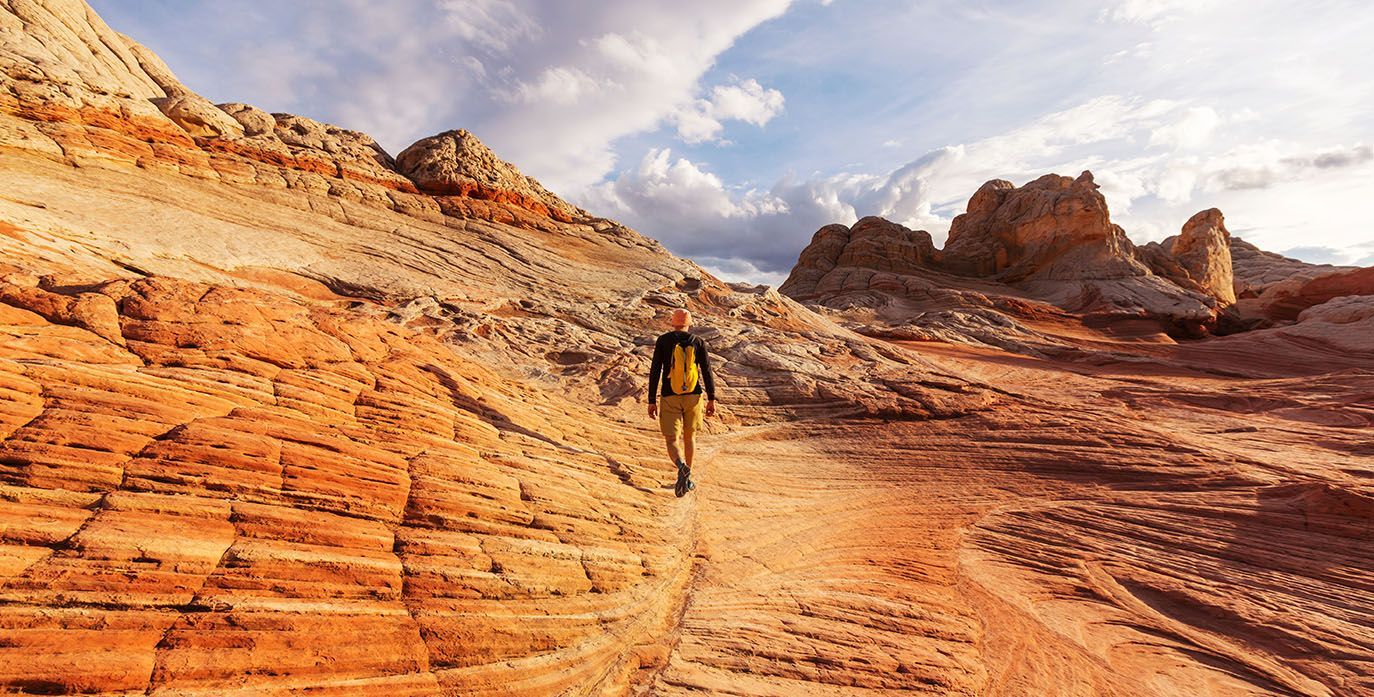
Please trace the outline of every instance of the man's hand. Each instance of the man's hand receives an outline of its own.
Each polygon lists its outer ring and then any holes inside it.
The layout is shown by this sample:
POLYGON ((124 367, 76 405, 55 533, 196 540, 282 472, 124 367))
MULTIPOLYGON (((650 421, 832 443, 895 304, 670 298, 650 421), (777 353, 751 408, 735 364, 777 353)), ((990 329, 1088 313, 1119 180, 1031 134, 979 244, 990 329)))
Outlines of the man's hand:
POLYGON ((648 405, 647 410, 648 416, 651 418, 657 418, 657 404, 651 401, 648 405))
POLYGON ((705 416, 709 417, 714 416, 715 412, 715 400, 708 400, 705 410, 705 416))

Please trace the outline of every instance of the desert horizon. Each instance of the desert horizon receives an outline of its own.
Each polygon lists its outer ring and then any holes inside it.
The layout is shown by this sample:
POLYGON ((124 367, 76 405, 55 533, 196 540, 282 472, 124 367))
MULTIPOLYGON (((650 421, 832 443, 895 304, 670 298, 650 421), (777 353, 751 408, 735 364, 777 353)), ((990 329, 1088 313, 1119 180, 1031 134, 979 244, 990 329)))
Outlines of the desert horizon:
MULTIPOLYGON (((1019 7, 749 1, 726 7, 476 1, 232 7, 73 0, 0 2, 0 692, 20 694, 179 695, 586 695, 1351 696, 1374 694, 1374 266, 1358 196, 1370 166, 1366 82, 1336 88, 1262 76, 1200 102, 1216 75, 1180 82, 1169 50, 1202 29, 1284 16, 1263 3, 1233 19, 1234 5, 1125 2, 1060 11, 1079 24, 1027 25, 1019 7), (1083 98, 1068 82, 1009 88, 1003 54, 983 49, 1007 37, 1042 59, 1105 51, 1086 90, 1138 60, 1135 95, 1083 98), (919 32, 940 56, 918 101, 885 103, 875 86, 907 73, 906 32, 919 32), (1253 100, 1303 94, 1308 122, 1253 100), (950 112, 970 83, 1007 89, 950 112), (845 120, 826 110, 839 93, 854 107, 845 120)), ((1335 46, 1374 17, 1319 8, 1292 28, 1291 55, 1256 59, 1314 66, 1342 51, 1312 48, 1325 30, 1335 46)))

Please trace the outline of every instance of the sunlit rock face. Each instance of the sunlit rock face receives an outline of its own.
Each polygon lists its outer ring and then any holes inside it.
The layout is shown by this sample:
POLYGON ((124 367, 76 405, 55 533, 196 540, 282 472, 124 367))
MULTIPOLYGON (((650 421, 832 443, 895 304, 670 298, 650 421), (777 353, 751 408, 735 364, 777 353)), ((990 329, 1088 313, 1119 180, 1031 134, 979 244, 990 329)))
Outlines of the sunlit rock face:
POLYGON ((1213 208, 1197 213, 1184 224, 1181 234, 1167 243, 1167 250, 1175 257, 1190 279, 1226 305, 1232 304, 1237 300, 1234 288, 1233 267, 1229 246, 1230 235, 1225 226, 1223 216, 1220 210, 1213 208))
POLYGON ((1221 307, 1179 255, 1188 286, 1127 252, 1089 179, 1050 178, 1025 193, 995 183, 974 197, 956 249, 977 268, 958 267, 922 233, 874 218, 820 230, 784 291, 723 283, 639 233, 566 204, 460 130, 425 139, 393 158, 365 134, 298 116, 200 100, 153 53, 111 30, 82 2, 41 0, 0 6, 0 691, 36 694, 617 695, 621 694, 1328 695, 1370 693, 1371 466, 1369 395, 1374 388, 1367 272, 1293 265, 1230 239, 1237 293, 1265 314, 1265 328, 1200 341, 1176 342, 1160 328, 1221 307), (697 492, 678 500, 656 426, 643 412, 649 349, 670 310, 690 308, 715 357, 721 408, 697 443, 697 492))
POLYGON ((943 264, 952 271, 966 275, 994 276, 1003 281, 1036 280, 1052 281, 1129 278, 1147 275, 1148 271, 1131 256, 1132 245, 1120 228, 1110 222, 1107 204, 1089 171, 1075 179, 1056 175, 1045 175, 1019 188, 1001 179, 985 183, 970 200, 966 212, 954 219, 942 256, 943 264))
POLYGON ((397 170, 415 182, 420 189, 430 194, 467 196, 510 203, 568 222, 576 216, 585 217, 585 213, 565 202, 546 190, 536 181, 520 173, 514 166, 499 159, 493 152, 465 130, 455 130, 422 139, 401 152, 396 161, 397 170))
POLYGON ((914 231, 878 218, 866 218, 855 225, 864 236, 835 225, 819 229, 781 290, 794 298, 825 302, 870 291, 889 296, 928 299, 932 293, 948 298, 969 290, 956 305, 982 306, 988 293, 1035 299, 1074 313, 1128 321, 1151 320, 1169 334, 1196 335, 1215 325, 1220 310, 1235 300, 1229 285, 1230 261, 1224 249, 1228 237, 1216 211, 1215 226, 1191 222, 1183 259, 1157 244, 1138 249, 1110 219, 1108 205, 1088 171, 1075 178, 1048 174, 1019 187, 1001 179, 987 182, 971 196, 965 213, 955 217, 944 249, 935 249, 925 231, 914 231))

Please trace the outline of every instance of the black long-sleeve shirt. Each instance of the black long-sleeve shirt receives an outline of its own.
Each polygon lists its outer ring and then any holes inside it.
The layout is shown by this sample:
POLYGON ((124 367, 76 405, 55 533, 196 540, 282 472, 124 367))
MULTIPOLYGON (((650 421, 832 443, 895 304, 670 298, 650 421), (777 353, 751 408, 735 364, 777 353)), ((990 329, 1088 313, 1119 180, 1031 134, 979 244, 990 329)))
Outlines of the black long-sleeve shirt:
POLYGON ((673 330, 660 336, 656 341, 651 365, 648 392, 648 403, 655 404, 658 395, 669 396, 675 394, 671 389, 670 380, 662 373, 671 361, 674 347, 690 341, 694 349, 695 360, 698 365, 700 377, 694 390, 687 394, 701 394, 704 388, 709 400, 715 401, 715 388, 706 345, 701 338, 684 331, 673 330))

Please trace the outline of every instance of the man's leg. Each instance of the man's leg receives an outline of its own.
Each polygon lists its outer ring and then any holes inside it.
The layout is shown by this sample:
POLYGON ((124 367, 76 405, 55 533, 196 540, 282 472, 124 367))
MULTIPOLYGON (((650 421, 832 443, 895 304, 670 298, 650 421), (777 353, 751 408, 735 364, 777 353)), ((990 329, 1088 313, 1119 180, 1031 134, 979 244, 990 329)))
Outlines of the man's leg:
MULTIPOLYGON (((672 435, 665 435, 665 440, 668 453, 672 462, 676 464, 681 458, 677 442, 676 434, 672 435)), ((691 454, 690 445, 687 451, 687 460, 690 467, 691 454)))
POLYGON ((667 450, 671 460, 675 464, 682 460, 678 444, 679 435, 683 428, 683 414, 680 399, 674 397, 664 396, 659 401, 659 419, 661 432, 664 437, 667 450))
POLYGON ((690 491, 694 489, 695 485, 690 476, 694 457, 695 434, 702 424, 703 405, 701 399, 701 395, 691 395, 683 397, 682 414, 683 449, 685 456, 685 465, 683 474, 685 491, 690 491))
POLYGON ((695 440, 695 432, 702 427, 704 407, 702 395, 698 394, 687 397, 682 408, 683 414, 683 442, 685 454, 685 462, 689 470, 692 468, 695 440))
POLYGON ((660 425, 670 457, 673 461, 677 470, 677 481, 675 485, 675 493, 679 498, 693 487, 688 476, 689 466, 683 462, 678 445, 678 437, 691 426, 690 415, 686 413, 683 396, 664 396, 660 401, 660 425))

